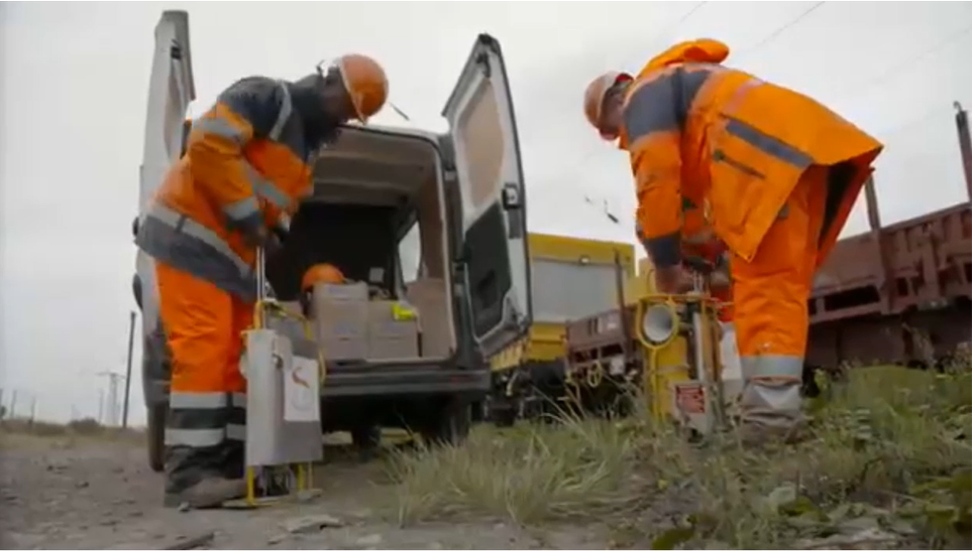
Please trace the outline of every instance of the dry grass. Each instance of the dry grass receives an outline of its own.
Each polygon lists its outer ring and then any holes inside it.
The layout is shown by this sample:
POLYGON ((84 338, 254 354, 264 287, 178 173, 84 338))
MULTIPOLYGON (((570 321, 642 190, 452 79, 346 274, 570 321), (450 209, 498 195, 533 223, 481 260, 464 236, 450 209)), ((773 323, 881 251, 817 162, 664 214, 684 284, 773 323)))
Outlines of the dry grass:
POLYGON ((0 434, 6 442, 12 442, 13 438, 44 439, 52 439, 68 441, 95 439, 106 439, 137 442, 141 443, 145 441, 144 431, 140 429, 113 427, 104 426, 91 418, 85 418, 69 422, 65 424, 16 418, 0 419, 0 434))
POLYGON ((668 427, 660 427, 641 415, 617 423, 569 418, 556 427, 523 423, 506 432, 479 425, 465 445, 397 455, 390 464, 398 485, 398 520, 407 523, 465 514, 494 515, 526 525, 561 519, 596 519, 611 526, 617 547, 656 547, 720 545, 739 548, 772 548, 821 545, 826 547, 874 545, 886 549, 898 544, 940 547, 969 545, 972 517, 972 372, 941 374, 891 367, 855 369, 846 381, 828 386, 823 397, 807 406, 812 415, 811 438, 799 444, 754 450, 745 448, 731 435, 720 435, 700 444, 691 444, 668 427), (852 537, 868 541, 847 543, 852 537))

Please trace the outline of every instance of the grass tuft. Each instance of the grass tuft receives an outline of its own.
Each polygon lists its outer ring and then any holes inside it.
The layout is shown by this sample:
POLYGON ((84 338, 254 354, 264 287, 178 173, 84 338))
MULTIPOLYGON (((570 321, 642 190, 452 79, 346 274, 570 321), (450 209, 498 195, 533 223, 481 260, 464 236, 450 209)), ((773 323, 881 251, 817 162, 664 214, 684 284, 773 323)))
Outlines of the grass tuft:
POLYGON ((827 385, 821 398, 807 404, 811 417, 809 438, 799 444, 746 448, 732 434, 716 435, 701 443, 690 443, 669 426, 660 426, 641 414, 619 421, 582 419, 568 415, 557 425, 522 423, 509 430, 477 425, 466 444, 394 454, 389 465, 398 482, 398 518, 404 524, 465 515, 488 515, 526 525, 566 519, 598 520, 616 534, 614 547, 723 546, 737 548, 912 546, 935 548, 972 545, 972 371, 966 367, 942 374, 896 367, 869 367, 852 370, 845 380, 827 385))

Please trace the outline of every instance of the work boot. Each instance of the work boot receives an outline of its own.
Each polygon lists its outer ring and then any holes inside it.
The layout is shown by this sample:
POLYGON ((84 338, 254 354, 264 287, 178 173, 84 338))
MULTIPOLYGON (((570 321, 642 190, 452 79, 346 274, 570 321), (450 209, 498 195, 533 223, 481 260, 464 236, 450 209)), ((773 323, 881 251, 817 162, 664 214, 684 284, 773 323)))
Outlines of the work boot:
POLYGON ((198 509, 218 507, 227 501, 244 497, 246 493, 246 484, 244 479, 232 479, 216 477, 206 477, 195 484, 177 493, 166 493, 164 503, 165 507, 180 507, 184 504, 189 507, 198 509))

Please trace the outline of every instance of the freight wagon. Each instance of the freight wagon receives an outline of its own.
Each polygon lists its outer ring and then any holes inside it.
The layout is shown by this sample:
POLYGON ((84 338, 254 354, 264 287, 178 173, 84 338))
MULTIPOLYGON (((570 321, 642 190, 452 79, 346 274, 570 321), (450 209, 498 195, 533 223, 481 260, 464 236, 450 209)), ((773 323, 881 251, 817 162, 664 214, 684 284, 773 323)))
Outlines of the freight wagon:
MULTIPOLYGON (((807 363, 822 366, 835 366, 847 363, 894 363, 925 367, 939 366, 967 348, 972 334, 972 204, 968 201, 882 228, 873 181, 869 181, 865 189, 870 232, 840 240, 827 262, 817 273, 809 306, 811 324, 807 363)), ((972 160, 967 113, 956 103, 956 121, 968 194, 972 200, 972 160)))
POLYGON ((533 323, 528 335, 492 359, 491 390, 485 405, 484 415, 500 426, 509 426, 520 416, 533 417, 545 411, 550 411, 551 399, 564 394, 564 344, 566 323, 610 308, 617 304, 616 291, 616 260, 624 274, 629 276, 634 274, 634 246, 629 243, 604 241, 534 233, 528 234, 533 307, 533 323))

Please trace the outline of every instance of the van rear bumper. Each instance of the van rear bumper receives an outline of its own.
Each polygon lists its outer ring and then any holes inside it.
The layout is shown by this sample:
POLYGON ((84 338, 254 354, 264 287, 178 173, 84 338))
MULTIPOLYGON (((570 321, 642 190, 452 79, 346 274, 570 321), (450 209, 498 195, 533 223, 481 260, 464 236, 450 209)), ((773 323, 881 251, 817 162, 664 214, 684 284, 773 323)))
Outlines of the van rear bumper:
POLYGON ((322 398, 367 396, 449 394, 465 393, 473 394, 486 394, 490 387, 490 372, 485 369, 472 369, 445 368, 438 366, 408 366, 374 367, 369 366, 356 369, 351 367, 341 368, 327 373, 321 393, 322 398))

